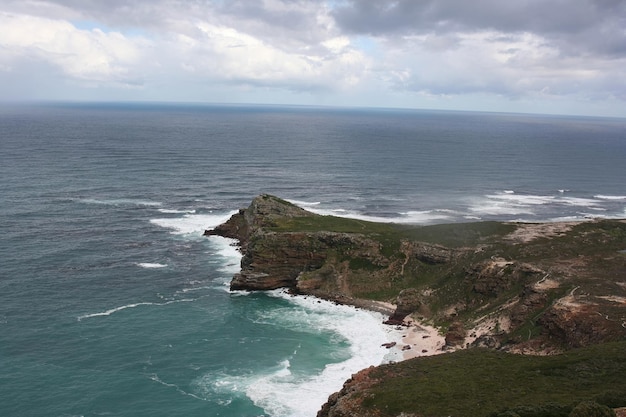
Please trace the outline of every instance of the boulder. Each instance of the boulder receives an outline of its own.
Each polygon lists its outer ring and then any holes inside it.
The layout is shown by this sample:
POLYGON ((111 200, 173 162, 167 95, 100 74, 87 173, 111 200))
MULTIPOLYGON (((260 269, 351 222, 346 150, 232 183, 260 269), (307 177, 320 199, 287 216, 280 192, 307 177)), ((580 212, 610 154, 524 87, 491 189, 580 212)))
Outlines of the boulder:
POLYGON ((422 303, 421 300, 421 296, 418 290, 414 288, 407 288, 400 292, 395 301, 396 309, 392 316, 385 322, 386 324, 397 325, 401 325, 406 317, 410 314, 418 310, 422 303))
POLYGON ((463 324, 459 321, 454 321, 450 326, 445 336, 445 342, 447 347, 453 347, 462 346, 463 342, 465 341, 466 331, 463 324))

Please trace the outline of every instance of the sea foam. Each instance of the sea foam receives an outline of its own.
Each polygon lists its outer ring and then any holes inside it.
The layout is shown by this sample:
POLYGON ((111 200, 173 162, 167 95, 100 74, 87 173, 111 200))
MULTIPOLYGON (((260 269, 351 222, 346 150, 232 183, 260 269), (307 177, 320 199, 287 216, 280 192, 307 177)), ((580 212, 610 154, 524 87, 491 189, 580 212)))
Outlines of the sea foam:
POLYGON ((190 235, 198 237, 202 236, 205 230, 214 228, 228 220, 228 219, 238 211, 232 211, 225 214, 188 214, 178 217, 157 218, 149 220, 151 223, 164 228, 170 229, 172 234, 181 235, 190 235))
POLYGON ((307 210, 320 215, 328 215, 371 222, 384 223, 415 224, 422 224, 448 220, 452 218, 450 210, 434 210, 410 211, 398 213, 394 216, 388 217, 367 215, 357 211, 338 208, 336 209, 324 209, 307 207, 307 210))
POLYGON ((219 271, 231 276, 240 271, 240 264, 242 255, 239 249, 237 240, 233 239, 216 236, 209 236, 208 238, 217 254, 221 259, 219 271))
POLYGON ((381 346, 386 342, 401 340, 401 333, 391 327, 382 324, 383 315, 349 306, 339 305, 313 297, 293 296, 282 290, 276 290, 267 293, 274 297, 285 299, 291 304, 288 315, 280 309, 261 316, 260 320, 289 329, 315 333, 330 333, 335 334, 347 343, 349 352, 346 359, 326 365, 318 374, 304 376, 292 371, 293 363, 298 361, 298 351, 278 362, 274 366, 253 374, 235 375, 206 375, 198 384, 210 384, 204 389, 223 394, 244 394, 269 415, 276 417, 314 416, 330 394, 339 390, 347 379, 353 374, 372 365, 378 365, 386 361, 402 359, 399 354, 393 353, 381 346))
POLYGON ((136 265, 143 268, 151 269, 155 269, 164 268, 168 266, 167 264, 155 263, 149 263, 145 262, 143 263, 137 263, 136 265))
POLYGON ((188 210, 168 209, 158 209, 159 212, 166 214, 192 214, 196 212, 196 210, 192 209, 188 210))
POLYGON ((162 303, 146 302, 141 302, 124 305, 100 312, 94 313, 85 314, 77 317, 78 322, 84 319, 99 317, 105 317, 124 310, 129 309, 146 306, 164 306, 169 305, 174 303, 185 302, 192 302, 196 299, 179 299, 162 303))
POLYGON ((595 195, 594 198, 604 200, 615 200, 617 201, 622 200, 626 200, 626 196, 616 195, 595 195))
POLYGON ((161 206, 163 203, 153 201, 127 198, 113 199, 84 198, 77 201, 87 204, 105 205, 120 206, 145 206, 152 207, 161 206))
POLYGON ((307 207, 316 206, 320 205, 322 203, 318 201, 313 202, 297 200, 290 199, 286 201, 288 201, 291 203, 303 208, 307 207))
MULTIPOLYGON (((521 194, 511 190, 506 190, 502 192, 490 194, 472 200, 468 208, 470 212, 478 216, 514 216, 527 215, 534 216, 539 215, 546 210, 553 210, 564 207, 583 208, 591 210, 596 210, 603 209, 598 205, 602 203, 600 199, 594 198, 567 196, 565 195, 565 190, 559 190, 558 195, 521 194)), ((581 213, 580 217, 585 217, 581 213)), ((549 220, 546 217, 544 221, 549 220)))

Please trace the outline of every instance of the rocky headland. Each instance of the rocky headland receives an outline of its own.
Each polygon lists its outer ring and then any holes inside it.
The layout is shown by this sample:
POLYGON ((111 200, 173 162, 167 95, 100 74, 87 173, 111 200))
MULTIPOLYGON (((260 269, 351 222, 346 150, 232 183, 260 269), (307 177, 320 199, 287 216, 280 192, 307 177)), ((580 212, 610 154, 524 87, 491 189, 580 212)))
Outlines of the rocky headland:
MULTIPOLYGON (((445 338, 444 350, 496 351, 500 354, 520 354, 545 355, 566 352, 572 349, 626 342, 626 222, 621 220, 598 220, 581 222, 538 224, 492 222, 420 226, 373 223, 359 220, 317 215, 271 195, 260 195, 225 223, 205 233, 237 239, 242 253, 241 270, 231 281, 232 290, 264 290, 287 288, 294 292, 381 311, 389 315, 388 324, 401 325, 411 321, 435 326, 445 338)), ((334 394, 320 412, 319 416, 378 415, 419 415, 419 404, 390 414, 378 408, 377 401, 365 401, 394 375, 405 375, 411 361, 433 359, 421 358, 384 366, 385 372, 366 370, 352 378, 340 393, 334 394)), ((623 393, 626 407, 626 381, 623 386, 612 387, 623 393)), ((455 354, 441 356, 452 361, 455 354)))

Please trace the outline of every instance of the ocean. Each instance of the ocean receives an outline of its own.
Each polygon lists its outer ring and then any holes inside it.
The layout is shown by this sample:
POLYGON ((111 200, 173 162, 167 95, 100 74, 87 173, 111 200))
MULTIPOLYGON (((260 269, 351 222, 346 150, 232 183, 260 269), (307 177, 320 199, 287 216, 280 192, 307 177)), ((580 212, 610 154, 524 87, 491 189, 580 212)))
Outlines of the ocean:
POLYGON ((381 221, 421 224, 498 220, 534 222, 626 217, 626 119, 440 111, 261 106, 158 104, 64 104, 0 105, 0 415, 9 417, 52 416, 233 416, 312 417, 331 394, 359 369, 400 358, 380 345, 398 337, 379 314, 277 291, 262 293, 230 292, 227 284, 238 269, 240 255, 231 240, 202 236, 204 230, 218 225, 261 193, 271 193, 318 213, 381 221))

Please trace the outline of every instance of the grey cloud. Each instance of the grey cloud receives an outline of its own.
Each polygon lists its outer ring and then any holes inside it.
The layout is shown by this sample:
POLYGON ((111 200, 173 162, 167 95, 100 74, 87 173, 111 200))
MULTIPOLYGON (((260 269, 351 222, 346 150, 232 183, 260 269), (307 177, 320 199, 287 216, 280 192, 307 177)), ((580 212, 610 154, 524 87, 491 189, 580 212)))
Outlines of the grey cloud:
POLYGON ((352 0, 343 6, 337 7, 333 13, 338 23, 347 30, 360 33, 379 34, 394 32, 409 32, 475 30, 491 29, 505 31, 556 32, 570 33, 614 19, 617 14, 624 14, 626 7, 623 2, 610 0, 589 0, 573 2, 568 0, 534 0, 519 2, 507 2, 499 0, 478 0, 474 1, 444 0, 427 0, 423 1, 401 0, 389 3, 366 0, 352 0))
POLYGON ((221 2, 216 7, 215 11, 219 15, 220 23, 243 29, 245 32, 271 43, 275 46, 285 50, 296 51, 300 49, 305 49, 310 52, 320 52, 319 44, 338 32, 331 27, 330 18, 326 22, 320 18, 325 12, 323 3, 304 0, 282 0, 274 2, 268 7, 262 2, 239 0, 221 2))
POLYGON ((160 30, 167 30, 172 23, 183 16, 200 16, 212 13, 212 2, 208 0, 105 0, 43 0, 39 1, 25 0, 6 0, 2 5, 2 9, 26 14, 59 19, 92 21, 114 30, 139 29, 159 31, 160 30))
POLYGON ((284 0, 279 3, 282 7, 273 9, 265 7, 262 2, 254 2, 238 0, 234 1, 223 2, 217 9, 227 15, 232 17, 261 22, 278 29, 286 29, 290 31, 306 29, 312 25, 315 16, 311 16, 311 12, 310 2, 284 0))
POLYGON ((74 0, 43 0, 36 3, 28 0, 8 0, 1 8, 25 12, 32 14, 48 15, 51 9, 55 9, 58 18, 63 11, 73 18, 80 17, 86 20, 93 20, 116 29, 139 28, 155 30, 180 29, 180 22, 188 24, 198 19, 216 24, 229 25, 252 35, 267 38, 282 39, 286 44, 295 40, 303 42, 318 42, 327 35, 328 26, 319 21, 317 12, 324 9, 324 3, 301 0, 281 0, 270 2, 235 0, 230 1, 214 0, 74 0))
MULTIPOLYGON (((134 45, 138 58, 128 58, 118 73, 110 74, 111 85, 138 86, 145 79, 144 89, 153 88, 155 78, 166 84, 175 79, 188 84, 193 82, 246 87, 248 91, 330 92, 375 91, 377 98, 394 89, 391 100, 405 92, 430 95, 453 96, 485 94, 512 99, 545 95, 555 98, 570 97, 596 100, 612 97, 622 101, 626 97, 626 30, 626 0, 532 0, 516 1, 494 0, 254 0, 0 0, 0 11, 71 22, 79 27, 92 24, 105 32, 118 31, 127 43, 134 45)), ((106 37, 115 38, 117 34, 105 33, 106 37)))
POLYGON ((78 21, 94 22, 102 28, 129 33, 138 33, 147 32, 150 36, 167 37, 173 34, 182 34, 201 41, 203 36, 197 27, 198 21, 220 26, 230 27, 289 53, 314 54, 322 56, 329 52, 322 44, 330 38, 340 35, 324 2, 301 0, 250 1, 240 0, 57 0, 5 0, 0 9, 45 17, 78 21))
POLYGON ((570 52, 582 49, 608 54, 623 53, 617 46, 626 44, 626 34, 623 29, 626 25, 626 2, 619 0, 584 0, 580 1, 560 0, 540 0, 518 1, 484 0, 469 1, 451 0, 400 0, 392 2, 380 2, 369 0, 351 0, 334 9, 333 15, 339 26, 347 32, 386 37, 400 36, 412 34, 466 32, 492 30, 504 33, 517 32, 529 32, 545 37, 570 52), (607 43, 612 46, 605 47, 607 43))

